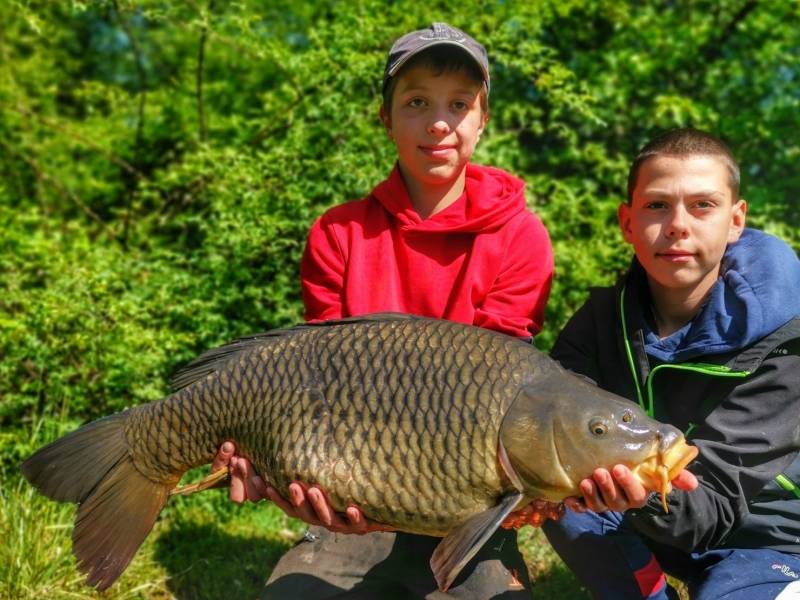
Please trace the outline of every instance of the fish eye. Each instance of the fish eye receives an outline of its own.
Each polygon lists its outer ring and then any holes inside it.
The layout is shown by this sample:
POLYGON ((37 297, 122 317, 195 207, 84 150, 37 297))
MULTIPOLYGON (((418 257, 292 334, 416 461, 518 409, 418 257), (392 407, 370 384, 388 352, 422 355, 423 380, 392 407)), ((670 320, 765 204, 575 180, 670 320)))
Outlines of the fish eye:
POLYGON ((607 425, 603 421, 599 420, 595 420, 590 423, 589 428, 592 434, 596 436, 601 436, 607 433, 608 429, 607 425))
POLYGON ((632 414, 629 412, 625 412, 622 417, 623 422, 628 423, 630 423, 632 420, 632 414))

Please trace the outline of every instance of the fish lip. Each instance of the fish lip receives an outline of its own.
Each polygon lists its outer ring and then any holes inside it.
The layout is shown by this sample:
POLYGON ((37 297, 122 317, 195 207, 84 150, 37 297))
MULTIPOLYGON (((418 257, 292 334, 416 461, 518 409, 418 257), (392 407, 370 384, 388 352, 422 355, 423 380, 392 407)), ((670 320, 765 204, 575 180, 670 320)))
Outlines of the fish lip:
POLYGON ((682 436, 666 449, 656 447, 656 451, 647 457, 631 470, 646 489, 659 493, 661 497, 661 503, 664 511, 668 512, 666 496, 672 489, 671 482, 699 453, 699 449, 686 443, 682 436))
POLYGON ((664 451, 660 452, 660 457, 662 464, 668 468, 669 475, 669 479, 672 479, 691 462, 696 458, 699 453, 699 449, 695 446, 689 445, 685 439, 680 439, 675 443, 664 451))
POLYGON ((682 470, 700 453, 697 447, 687 444, 684 439, 678 439, 666 449, 655 448, 653 452, 642 460, 638 466, 634 468, 634 472, 650 474, 655 470, 661 467, 666 467, 671 480, 682 470))

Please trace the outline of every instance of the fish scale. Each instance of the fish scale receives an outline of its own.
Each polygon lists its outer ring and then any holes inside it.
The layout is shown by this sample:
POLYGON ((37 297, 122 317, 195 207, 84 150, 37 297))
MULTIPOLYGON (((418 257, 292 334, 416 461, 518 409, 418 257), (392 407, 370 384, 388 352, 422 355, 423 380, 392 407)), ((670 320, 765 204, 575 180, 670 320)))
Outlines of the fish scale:
MULTIPOLYGON (((329 335, 321 339, 312 332, 298 334, 296 342, 274 350, 261 349, 259 360, 254 363, 250 354, 228 369, 234 399, 251 422, 263 420, 253 409, 286 415, 292 403, 291 419, 266 418, 266 433, 224 421, 225 428, 268 481, 285 494, 289 483, 296 479, 325 488, 334 507, 341 510, 354 501, 372 519, 392 522, 398 527, 437 535, 466 514, 489 505, 502 490, 493 459, 487 462, 484 457, 494 454, 501 411, 497 411, 492 426, 477 431, 472 424, 492 417, 486 407, 498 401, 492 396, 491 387, 480 392, 469 372, 473 362, 462 358, 456 377, 451 371, 420 380, 402 376, 404 370, 429 372, 432 349, 457 346, 460 335, 448 335, 453 329, 444 326, 437 337, 415 329, 411 323, 400 329, 374 326, 361 337, 329 335), (453 431, 425 453, 417 441, 444 427, 453 431), (317 374, 318 383, 328 394, 297 394, 286 391, 309 388, 310 373, 317 374), (477 496, 469 493, 479 477, 494 494, 477 496), (379 455, 376 446, 365 443, 371 432, 383 444, 379 455), (326 405, 324 421, 313 419, 323 401, 326 405), (379 340, 383 353, 381 361, 371 355, 379 340), (302 364, 293 374, 283 370, 284 364, 302 364), (477 463, 491 467, 476 474, 469 468, 477 463), (425 462, 412 476, 407 465, 425 462), (462 410, 454 411, 452 401, 442 402, 442 397, 453 398, 462 410), (373 478, 353 477, 354 473, 378 473, 373 478), (337 354, 337 348, 351 343, 347 353, 337 354), (350 375, 343 381, 335 377, 342 371, 350 375), (364 381, 376 384, 364 389, 364 381), (303 336, 315 338, 307 343, 303 336)), ((232 396, 224 385, 211 386, 210 405, 225 405, 221 398, 232 396)), ((501 362, 507 367, 514 358, 509 354, 501 362)), ((182 460, 196 462, 196 458, 183 455, 182 460)), ((159 438, 160 454, 167 452, 159 438)), ((174 402, 184 401, 179 391, 174 402)), ((504 379, 499 370, 493 379, 504 379)), ((175 459, 166 466, 173 470, 175 459)), ((152 443, 142 435, 144 444, 152 443)))
MULTIPOLYGON (((72 547, 88 583, 102 590, 110 586, 127 566, 186 469, 212 461, 223 441, 233 440, 240 455, 249 459, 262 477, 286 497, 291 481, 320 485, 337 511, 356 503, 371 520, 414 533, 444 536, 430 562, 440 589, 446 589, 457 573, 511 511, 536 497, 556 501, 579 493, 578 483, 596 468, 625 463, 652 489, 668 493, 667 470, 674 475, 692 458, 679 431, 648 418, 636 405, 603 391, 567 373, 531 345, 499 333, 447 321, 400 315, 376 315, 268 332, 237 341, 202 355, 175 376, 176 392, 165 398, 88 424, 36 452, 21 465, 25 477, 50 498, 79 503, 72 547)), ((213 477, 189 489, 203 489, 217 480, 213 477)))

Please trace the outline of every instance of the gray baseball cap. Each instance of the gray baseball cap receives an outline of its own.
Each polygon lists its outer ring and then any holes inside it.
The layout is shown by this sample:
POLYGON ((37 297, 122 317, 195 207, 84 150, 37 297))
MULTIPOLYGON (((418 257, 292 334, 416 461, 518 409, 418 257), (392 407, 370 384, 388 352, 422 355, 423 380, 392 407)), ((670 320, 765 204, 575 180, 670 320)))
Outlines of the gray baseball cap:
POLYGON ((464 32, 445 23, 438 22, 433 24, 428 28, 409 33, 397 39, 391 47, 384 72, 383 85, 385 89, 388 82, 409 59, 427 49, 436 46, 450 46, 461 49, 473 59, 481 71, 488 94, 490 78, 487 52, 483 46, 464 32))

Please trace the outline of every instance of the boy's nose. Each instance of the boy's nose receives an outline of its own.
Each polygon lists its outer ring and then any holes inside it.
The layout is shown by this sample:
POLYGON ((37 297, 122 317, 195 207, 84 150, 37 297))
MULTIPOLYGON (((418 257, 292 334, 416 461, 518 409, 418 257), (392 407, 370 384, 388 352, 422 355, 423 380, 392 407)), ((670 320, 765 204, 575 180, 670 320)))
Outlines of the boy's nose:
POLYGON ((668 237, 685 237, 688 232, 688 221, 686 211, 682 206, 678 205, 670 212, 670 218, 666 225, 666 232, 668 237))
POLYGON ((445 119, 437 118, 430 123, 428 127, 428 132, 434 135, 442 136, 448 133, 450 129, 449 123, 445 119))

